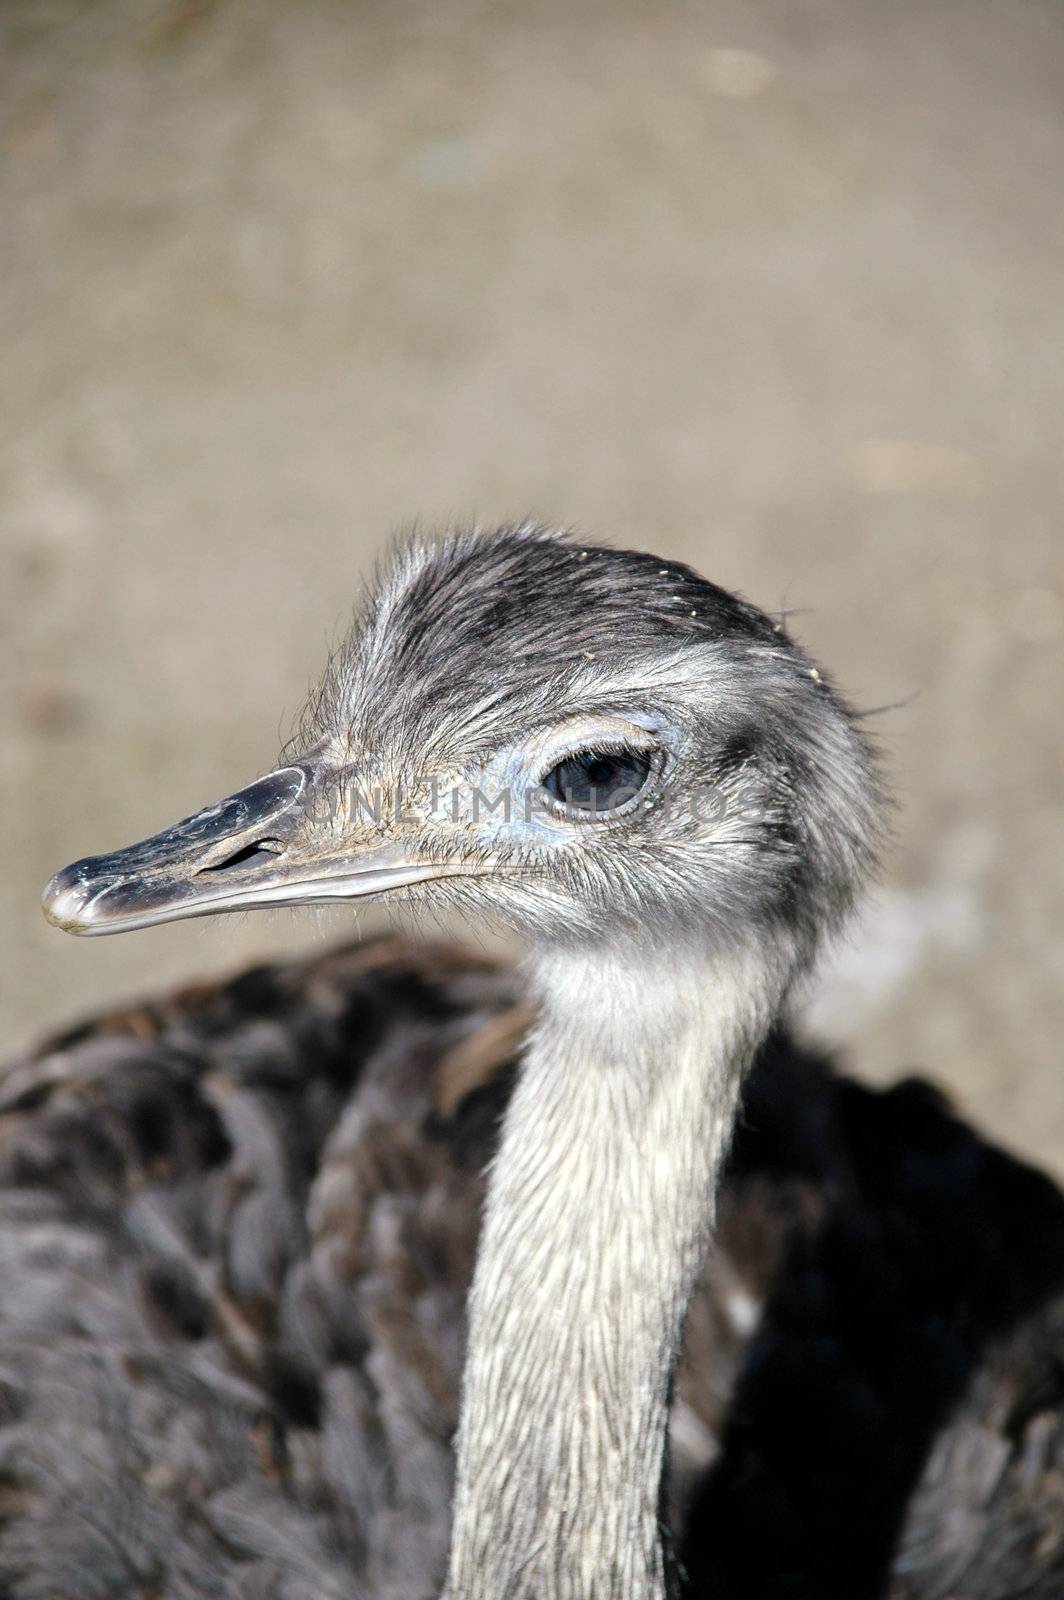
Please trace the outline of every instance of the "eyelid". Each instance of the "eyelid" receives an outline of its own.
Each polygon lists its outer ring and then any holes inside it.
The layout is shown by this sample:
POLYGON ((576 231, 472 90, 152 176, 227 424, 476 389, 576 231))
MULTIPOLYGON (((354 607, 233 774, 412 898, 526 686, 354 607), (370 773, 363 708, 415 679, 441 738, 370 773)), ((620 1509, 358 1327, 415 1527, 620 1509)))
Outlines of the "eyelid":
POLYGON ((619 735, 611 735, 603 738, 591 740, 560 749, 549 758, 534 782, 541 786, 547 776, 563 763, 587 754, 602 755, 617 754, 622 755, 630 749, 635 749, 641 754, 650 755, 653 761, 658 754, 664 755, 659 744, 649 738, 645 744, 638 744, 619 735))
POLYGON ((575 719, 571 727, 562 726, 545 731, 546 737, 537 757, 544 776, 561 762, 588 751, 622 752, 629 747, 645 753, 664 748, 661 734, 655 729, 618 717, 612 727, 604 727, 590 718, 575 719))

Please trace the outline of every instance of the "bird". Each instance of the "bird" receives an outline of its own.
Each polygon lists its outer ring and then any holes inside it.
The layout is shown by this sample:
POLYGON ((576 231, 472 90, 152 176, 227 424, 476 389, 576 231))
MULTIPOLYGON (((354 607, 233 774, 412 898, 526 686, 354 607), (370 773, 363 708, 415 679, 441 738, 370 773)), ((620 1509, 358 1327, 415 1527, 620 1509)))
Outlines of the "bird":
POLYGON ((517 968, 448 944, 374 940, 114 1013, 49 1039, 10 1066, 0 1085, 0 1231, 10 1292, 0 1313, 0 1579, 11 1596, 235 1595, 661 1600, 670 1595, 1059 1595, 1064 1568, 1062 1389, 1064 1201, 1048 1179, 979 1138, 922 1082, 877 1092, 844 1079, 786 1031, 787 1000, 861 896, 883 847, 884 780, 861 720, 780 622, 676 563, 523 525, 407 542, 377 579, 307 706, 296 739, 273 772, 147 841, 64 868, 45 889, 46 915, 67 931, 94 935, 257 906, 382 900, 510 929, 527 951, 517 968))

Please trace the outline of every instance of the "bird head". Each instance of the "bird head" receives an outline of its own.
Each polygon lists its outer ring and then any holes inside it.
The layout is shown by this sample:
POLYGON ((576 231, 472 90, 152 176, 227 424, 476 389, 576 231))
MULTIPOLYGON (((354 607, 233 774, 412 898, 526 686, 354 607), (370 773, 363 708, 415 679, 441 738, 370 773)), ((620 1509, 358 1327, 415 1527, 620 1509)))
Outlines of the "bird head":
POLYGON ((372 587, 304 713, 294 755, 249 786, 137 845, 75 862, 52 878, 44 894, 45 915, 67 932, 106 934, 184 918, 265 906, 419 899, 505 924, 532 941, 644 939, 658 946, 674 929, 724 941, 738 930, 773 927, 807 948, 846 912, 873 861, 879 826, 879 786, 868 742, 823 673, 770 617, 679 564, 642 553, 595 546, 528 526, 404 544, 372 587))

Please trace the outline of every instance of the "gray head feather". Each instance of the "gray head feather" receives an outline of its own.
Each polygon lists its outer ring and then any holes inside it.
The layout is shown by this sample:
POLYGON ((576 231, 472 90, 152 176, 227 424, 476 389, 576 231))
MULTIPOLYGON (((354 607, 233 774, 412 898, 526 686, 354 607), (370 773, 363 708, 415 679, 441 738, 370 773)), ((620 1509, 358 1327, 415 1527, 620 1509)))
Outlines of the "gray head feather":
POLYGON ((458 850, 510 864, 519 874, 435 884, 418 894, 502 919, 534 938, 590 937, 605 931, 695 926, 721 938, 743 925, 774 923, 809 946, 844 916, 874 863, 881 831, 882 792, 870 743, 831 681, 771 617, 683 566, 643 552, 609 549, 527 524, 403 544, 376 583, 303 715, 302 746, 324 746, 365 785, 386 791, 404 781, 412 792, 430 776, 492 795, 507 786, 517 812, 542 773, 534 768, 560 754, 570 724, 575 746, 617 736, 617 722, 642 728, 663 769, 647 799, 616 818, 531 828, 526 815, 508 825, 481 810, 478 827, 421 811, 418 844, 428 852, 458 850))

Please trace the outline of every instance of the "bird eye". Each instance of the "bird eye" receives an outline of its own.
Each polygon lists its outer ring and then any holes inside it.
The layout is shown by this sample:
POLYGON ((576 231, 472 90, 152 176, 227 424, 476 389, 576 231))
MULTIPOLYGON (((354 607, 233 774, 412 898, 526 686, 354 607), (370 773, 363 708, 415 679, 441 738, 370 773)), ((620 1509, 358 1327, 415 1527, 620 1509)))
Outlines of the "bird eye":
POLYGON ((631 803, 646 786, 654 767, 653 752, 625 747, 611 750, 585 750, 566 757, 541 779, 541 786, 547 794, 570 810, 590 815, 617 813, 631 803))

